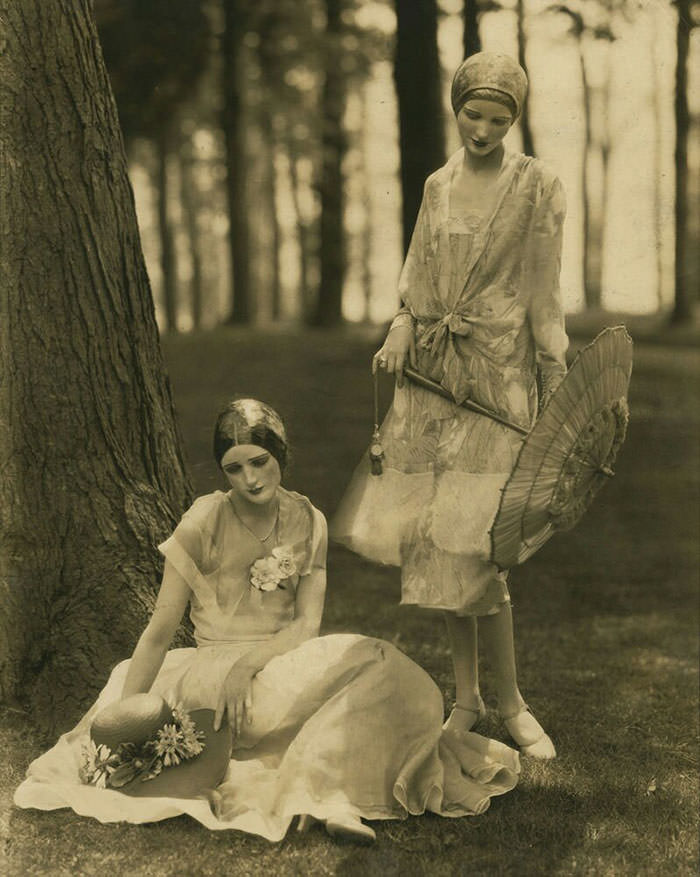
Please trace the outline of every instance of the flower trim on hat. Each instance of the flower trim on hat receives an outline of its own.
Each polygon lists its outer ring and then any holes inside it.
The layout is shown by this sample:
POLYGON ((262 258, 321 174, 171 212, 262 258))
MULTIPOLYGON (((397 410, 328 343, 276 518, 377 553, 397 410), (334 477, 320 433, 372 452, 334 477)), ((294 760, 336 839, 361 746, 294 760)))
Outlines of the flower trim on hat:
POLYGON ((81 747, 81 761, 79 772, 81 782, 101 788, 118 789, 135 779, 146 781, 158 776, 164 767, 175 766, 200 754, 205 747, 203 731, 197 731, 194 722, 181 705, 172 707, 173 720, 163 725, 152 738, 141 744, 121 743, 114 751, 104 744, 97 745, 89 736, 81 747))

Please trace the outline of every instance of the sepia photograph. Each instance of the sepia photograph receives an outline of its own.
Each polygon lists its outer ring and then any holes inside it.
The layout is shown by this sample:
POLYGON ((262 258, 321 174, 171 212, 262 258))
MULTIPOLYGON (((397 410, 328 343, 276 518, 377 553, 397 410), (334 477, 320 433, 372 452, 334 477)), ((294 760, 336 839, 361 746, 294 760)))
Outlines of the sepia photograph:
POLYGON ((7 877, 203 877, 207 875, 381 877, 692 877, 700 867, 700 0, 0 0, 0 869, 7 877))

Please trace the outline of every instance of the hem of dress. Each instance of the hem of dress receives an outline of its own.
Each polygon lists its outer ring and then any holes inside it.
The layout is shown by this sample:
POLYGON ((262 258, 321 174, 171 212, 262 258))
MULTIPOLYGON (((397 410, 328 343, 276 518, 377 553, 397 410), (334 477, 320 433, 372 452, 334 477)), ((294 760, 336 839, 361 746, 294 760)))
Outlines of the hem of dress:
POLYGON ((502 600, 494 603, 488 609, 475 611, 471 609, 469 605, 463 606, 456 606, 439 604, 437 603, 431 604, 419 602, 418 600, 401 600, 399 605, 404 606, 412 605, 424 609, 439 611, 451 612, 461 617, 481 617, 498 614, 506 604, 510 604, 511 600, 509 595, 502 600))
POLYGON ((330 541, 345 548, 365 560, 388 567, 401 568, 400 560, 397 562, 378 558, 370 555, 364 552, 353 544, 353 537, 345 537, 334 534, 330 531, 329 536, 330 541))

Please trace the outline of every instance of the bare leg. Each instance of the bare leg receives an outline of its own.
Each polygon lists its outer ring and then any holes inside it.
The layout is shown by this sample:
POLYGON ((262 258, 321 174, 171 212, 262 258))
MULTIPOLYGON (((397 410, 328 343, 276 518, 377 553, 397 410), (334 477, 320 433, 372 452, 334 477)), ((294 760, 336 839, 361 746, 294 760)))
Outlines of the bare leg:
POLYGON ((483 616, 479 619, 484 646, 493 671, 499 708, 502 715, 513 715, 525 704, 518 688, 514 645, 512 613, 510 603, 505 603, 497 614, 483 616))
POLYGON ((554 758, 556 752, 551 740, 527 707, 518 687, 514 645, 512 612, 510 604, 506 602, 497 614, 485 616, 480 619, 484 644, 494 673, 499 710, 509 732, 524 754, 543 759, 554 758))
POLYGON ((483 703, 480 696, 478 669, 478 648, 476 618, 470 617, 460 617, 450 612, 445 612, 445 617, 456 683, 456 703, 454 708, 444 727, 457 731, 468 731, 475 725, 483 710, 483 703))

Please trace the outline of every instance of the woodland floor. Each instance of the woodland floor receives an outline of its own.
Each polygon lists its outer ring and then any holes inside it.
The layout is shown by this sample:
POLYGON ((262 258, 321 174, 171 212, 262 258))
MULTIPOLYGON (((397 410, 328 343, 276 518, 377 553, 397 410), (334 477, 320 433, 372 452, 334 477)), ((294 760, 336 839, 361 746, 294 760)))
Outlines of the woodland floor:
MULTIPOLYGON (((481 817, 450 820, 430 816, 375 824, 379 840, 369 849, 334 844, 317 826, 305 838, 292 833, 279 845, 233 832, 211 833, 186 816, 149 826, 102 825, 64 810, 47 813, 17 810, 11 803, 12 792, 43 745, 21 710, 0 710, 0 873, 11 875, 364 875, 688 875, 698 873, 698 449, 700 355, 686 344, 645 341, 637 345, 630 404, 633 419, 616 475, 575 530, 557 537, 511 577, 522 690, 556 742, 560 755, 551 763, 524 762, 520 784, 481 817)), ((280 409, 288 423, 295 453, 287 484, 306 493, 324 510, 332 512, 371 432, 371 385, 367 369, 374 339, 363 332, 295 334, 224 330, 165 339, 164 347, 179 419, 197 494, 220 486, 209 448, 213 412, 233 392, 262 397, 280 409)), ((329 558, 329 586, 324 632, 355 631, 391 639, 431 673, 449 703, 453 697, 448 653, 440 617, 400 606, 397 571, 376 567, 334 547, 329 558)), ((507 740, 492 710, 480 731, 507 740)), ((488 667, 483 677, 486 697, 490 692, 488 667)))

